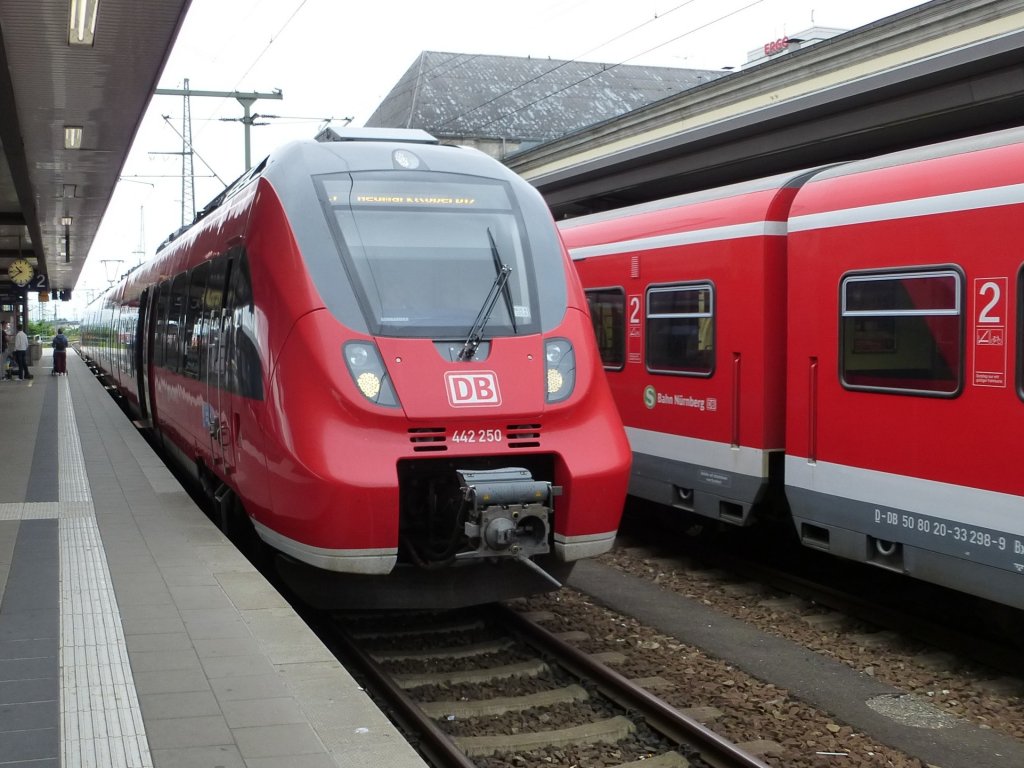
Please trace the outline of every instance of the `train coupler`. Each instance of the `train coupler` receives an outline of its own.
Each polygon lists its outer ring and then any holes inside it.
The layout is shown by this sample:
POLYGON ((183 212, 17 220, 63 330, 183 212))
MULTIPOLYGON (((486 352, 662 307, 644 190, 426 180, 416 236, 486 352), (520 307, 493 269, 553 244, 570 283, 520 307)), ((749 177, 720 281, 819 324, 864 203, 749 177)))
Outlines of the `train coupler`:
POLYGON ((460 552, 456 559, 492 557, 511 557, 521 559, 549 553, 550 523, 553 496, 561 490, 547 482, 535 480, 527 469, 515 467, 493 470, 456 470, 467 513, 464 531, 470 545, 476 549, 460 552))

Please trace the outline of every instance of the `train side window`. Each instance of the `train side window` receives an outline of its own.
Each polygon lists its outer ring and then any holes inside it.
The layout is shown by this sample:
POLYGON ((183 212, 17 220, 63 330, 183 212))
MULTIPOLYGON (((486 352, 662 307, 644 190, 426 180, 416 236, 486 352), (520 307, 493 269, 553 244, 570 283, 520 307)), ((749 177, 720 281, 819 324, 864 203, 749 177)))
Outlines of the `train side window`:
POLYGON ((124 374, 130 378, 136 378, 136 330, 139 319, 139 304, 132 304, 123 306, 123 334, 122 338, 124 349, 124 374))
POLYGON ((1017 390, 1019 399, 1024 400, 1024 265, 1022 265, 1018 273, 1016 297, 1017 313, 1016 338, 1017 378, 1017 390))
POLYGON ((228 256, 221 256, 212 261, 204 299, 204 333, 206 341, 206 353, 202 377, 209 383, 218 386, 224 377, 224 366, 222 316, 222 309, 226 298, 229 261, 228 256))
POLYGON ((127 319, 127 313, 125 305, 120 305, 117 315, 117 337, 114 339, 117 359, 117 366, 122 376, 127 368, 126 352, 127 348, 125 342, 124 331, 127 319))
POLYGON ((123 330, 125 323, 125 308, 123 304, 115 308, 114 337, 112 340, 114 345, 114 359, 111 366, 117 370, 123 376, 125 365, 125 360, 123 338, 123 330))
POLYGON ((101 341, 102 356, 109 366, 113 349, 111 338, 113 332, 113 313, 114 311, 112 303, 108 303, 101 311, 102 343, 101 341))
POLYGON ((110 362, 111 369, 116 372, 121 365, 120 343, 121 307, 115 303, 112 307, 111 321, 108 327, 110 362))
POLYGON ((625 291, 620 288, 599 288, 585 291, 601 358, 605 368, 617 370, 623 368, 625 357, 625 291))
POLYGON ((248 259, 242 250, 231 274, 227 305, 231 315, 231 331, 228 343, 228 373, 229 389, 242 396, 259 400, 263 400, 262 371, 259 352, 254 301, 248 259))
POLYGON ((160 284, 154 309, 155 319, 156 317, 153 347, 153 365, 157 367, 165 367, 165 346, 167 323, 167 316, 170 299, 170 282, 166 281, 160 284))
POLYGON ((133 375, 133 368, 132 351, 134 347, 132 331, 133 325, 132 321, 137 312, 133 307, 127 304, 121 304, 118 325, 117 347, 118 351, 120 372, 123 377, 129 377, 133 375))
POLYGON ((687 375, 710 376, 714 370, 714 287, 709 283, 651 287, 647 293, 646 336, 646 357, 648 369, 653 372, 687 375))
POLYGON ((187 273, 182 273, 173 278, 171 284, 168 314, 165 337, 165 367, 170 371, 179 372, 181 365, 181 346, 182 342, 180 328, 187 299, 187 273))
POLYGON ((181 335, 183 346, 183 361, 182 374, 190 378, 200 379, 202 373, 201 369, 205 348, 203 340, 204 330, 203 315, 204 317, 206 287, 210 268, 209 261, 192 269, 190 274, 185 317, 181 335))
POLYGON ((847 388, 951 396, 959 393, 962 377, 963 345, 962 276, 952 268, 939 270, 847 275, 841 281, 840 373, 842 382, 847 388))

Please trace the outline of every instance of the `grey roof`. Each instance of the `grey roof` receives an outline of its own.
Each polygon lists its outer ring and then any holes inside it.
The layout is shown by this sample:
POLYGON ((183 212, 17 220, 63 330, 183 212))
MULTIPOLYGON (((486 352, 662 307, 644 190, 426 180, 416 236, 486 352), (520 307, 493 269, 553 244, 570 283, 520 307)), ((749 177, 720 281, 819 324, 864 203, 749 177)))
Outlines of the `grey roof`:
POLYGON ((507 139, 521 141, 547 141, 644 106, 727 74, 723 71, 621 65, 574 61, 423 51, 368 120, 366 127, 397 127, 420 128, 440 138, 450 136, 507 139))

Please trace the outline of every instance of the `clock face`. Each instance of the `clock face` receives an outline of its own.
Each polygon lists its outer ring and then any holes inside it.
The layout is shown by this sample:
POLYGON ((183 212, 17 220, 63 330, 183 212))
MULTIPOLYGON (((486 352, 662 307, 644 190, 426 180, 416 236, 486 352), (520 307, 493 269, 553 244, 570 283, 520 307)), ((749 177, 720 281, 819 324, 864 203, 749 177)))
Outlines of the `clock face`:
POLYGON ((24 287, 31 281, 34 274, 34 270, 31 264, 23 259, 17 259, 8 266, 8 274, 13 283, 20 287, 24 287))
POLYGON ((30 263, 24 259, 14 259, 7 268, 7 275, 11 282, 20 288, 24 288, 32 282, 32 276, 35 271, 30 263))

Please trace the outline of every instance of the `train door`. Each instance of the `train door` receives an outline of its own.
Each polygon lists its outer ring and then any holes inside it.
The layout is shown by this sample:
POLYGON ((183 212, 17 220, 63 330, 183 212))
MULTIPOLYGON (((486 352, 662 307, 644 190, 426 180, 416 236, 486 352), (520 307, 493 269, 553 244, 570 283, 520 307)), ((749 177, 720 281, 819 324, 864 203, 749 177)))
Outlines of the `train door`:
POLYGON ((124 328, 126 321, 126 317, 129 311, 122 303, 118 303, 115 312, 115 318, 114 327, 116 332, 113 339, 114 349, 114 365, 112 369, 115 373, 115 379, 121 389, 126 385, 126 373, 124 363, 124 353, 126 344, 124 338, 124 328))
POLYGON ((140 418, 144 421, 148 419, 149 413, 147 399, 147 384, 148 380, 147 371, 149 359, 149 346, 152 340, 152 325, 149 312, 151 288, 146 288, 141 295, 139 301, 138 315, 134 332, 134 354, 132 364, 136 373, 136 385, 139 404, 140 418))
POLYGON ((151 301, 151 311, 149 312, 147 354, 148 358, 143 367, 144 380, 143 387, 146 393, 150 422, 156 431, 160 433, 160 407, 156 395, 156 370, 165 365, 165 348, 168 325, 167 317, 170 298, 171 281, 167 280, 153 288, 154 297, 151 301))
POLYGON ((206 294, 205 321, 207 329, 207 355, 206 368, 207 398, 211 454, 227 475, 235 470, 234 445, 237 419, 233 416, 230 376, 230 340, 232 324, 228 297, 234 250, 212 262, 206 294))

